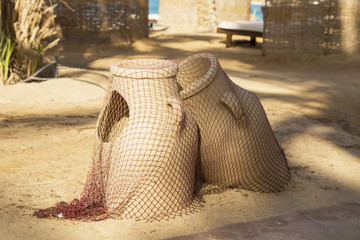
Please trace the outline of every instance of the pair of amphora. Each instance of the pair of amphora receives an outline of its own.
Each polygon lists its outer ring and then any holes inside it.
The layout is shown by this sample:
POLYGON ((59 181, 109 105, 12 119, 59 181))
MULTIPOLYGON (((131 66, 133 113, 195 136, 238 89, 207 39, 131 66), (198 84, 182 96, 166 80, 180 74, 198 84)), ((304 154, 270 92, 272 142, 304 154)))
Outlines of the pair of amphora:
POLYGON ((105 100, 105 104, 97 122, 96 145, 92 169, 88 177, 85 189, 85 195, 94 189, 102 194, 108 212, 127 218, 151 219, 173 214, 188 208, 193 204, 197 174, 205 183, 225 188, 230 187, 238 187, 250 190, 265 192, 279 191, 288 183, 290 176, 286 158, 276 139, 259 100, 255 94, 234 84, 222 69, 216 57, 206 52, 189 57, 179 62, 148 59, 119 61, 111 66, 110 82, 105 100))

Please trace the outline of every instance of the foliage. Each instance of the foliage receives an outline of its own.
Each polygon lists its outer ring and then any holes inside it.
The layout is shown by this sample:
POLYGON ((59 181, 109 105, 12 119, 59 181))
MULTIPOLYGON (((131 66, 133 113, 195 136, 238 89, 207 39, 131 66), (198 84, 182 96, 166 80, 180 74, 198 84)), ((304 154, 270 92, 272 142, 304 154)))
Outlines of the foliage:
POLYGON ((55 18, 54 9, 57 5, 53 5, 51 1, 47 0, 19 0, 5 1, 1 0, 0 14, 1 24, 4 29, 2 36, 6 35, 10 42, 1 46, 2 52, 7 60, 2 62, 7 64, 7 71, 13 76, 8 76, 8 80, 5 80, 5 74, 1 76, 1 77, 5 84, 14 83, 31 76, 42 64, 43 54, 49 49, 53 47, 58 43, 59 39, 54 39, 55 34, 56 36, 55 23, 55 18), (49 43, 46 41, 53 39, 53 40, 49 43))
POLYGON ((13 55, 14 45, 10 39, 3 33, 5 32, 1 30, 0 33, 0 79, 2 80, 2 84, 6 84, 8 80, 9 77, 10 65, 13 60, 13 55))

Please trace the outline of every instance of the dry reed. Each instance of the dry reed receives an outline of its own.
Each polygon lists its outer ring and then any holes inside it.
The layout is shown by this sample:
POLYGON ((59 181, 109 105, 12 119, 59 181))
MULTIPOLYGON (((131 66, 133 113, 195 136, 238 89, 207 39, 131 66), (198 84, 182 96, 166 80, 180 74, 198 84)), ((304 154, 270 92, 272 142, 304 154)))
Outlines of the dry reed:
POLYGON ((32 75, 41 64, 44 52, 53 47, 58 43, 59 39, 52 40, 49 44, 47 41, 56 35, 55 26, 55 19, 54 8, 57 7, 50 2, 52 1, 40 0, 2 0, 0 9, 1 13, 1 27, 6 29, 4 31, 8 38, 12 40, 15 45, 14 58, 13 64, 10 67, 10 77, 6 83, 15 83, 32 75))

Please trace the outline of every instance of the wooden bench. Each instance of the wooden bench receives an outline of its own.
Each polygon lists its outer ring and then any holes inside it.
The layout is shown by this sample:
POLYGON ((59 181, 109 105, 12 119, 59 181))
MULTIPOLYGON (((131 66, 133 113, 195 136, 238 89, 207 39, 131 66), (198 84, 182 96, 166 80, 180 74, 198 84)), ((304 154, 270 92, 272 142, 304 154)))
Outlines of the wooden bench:
POLYGON ((149 25, 151 29, 155 23, 156 25, 157 23, 157 19, 148 19, 149 25))
POLYGON ((244 30, 234 30, 219 28, 217 28, 217 33, 221 33, 226 34, 226 47, 230 47, 233 45, 232 40, 232 36, 235 35, 239 35, 250 36, 251 40, 250 39, 250 44, 254 46, 256 45, 256 37, 263 37, 263 32, 244 30))

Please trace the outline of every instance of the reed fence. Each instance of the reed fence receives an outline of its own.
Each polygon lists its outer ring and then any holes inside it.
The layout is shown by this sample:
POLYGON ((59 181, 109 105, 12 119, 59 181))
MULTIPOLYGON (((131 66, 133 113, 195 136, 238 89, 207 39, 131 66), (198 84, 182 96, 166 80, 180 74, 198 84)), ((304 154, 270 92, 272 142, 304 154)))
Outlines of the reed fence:
POLYGON ((263 55, 280 54, 313 54, 322 55, 347 52, 348 53, 360 52, 360 1, 356 0, 267 0, 263 9, 264 19, 264 32, 263 55))
POLYGON ((60 30, 62 39, 67 42, 84 42, 107 43, 122 41, 132 41, 138 39, 143 38, 148 36, 148 0, 66 0, 65 2, 59 1, 55 2, 59 5, 56 9, 56 22, 60 30))

